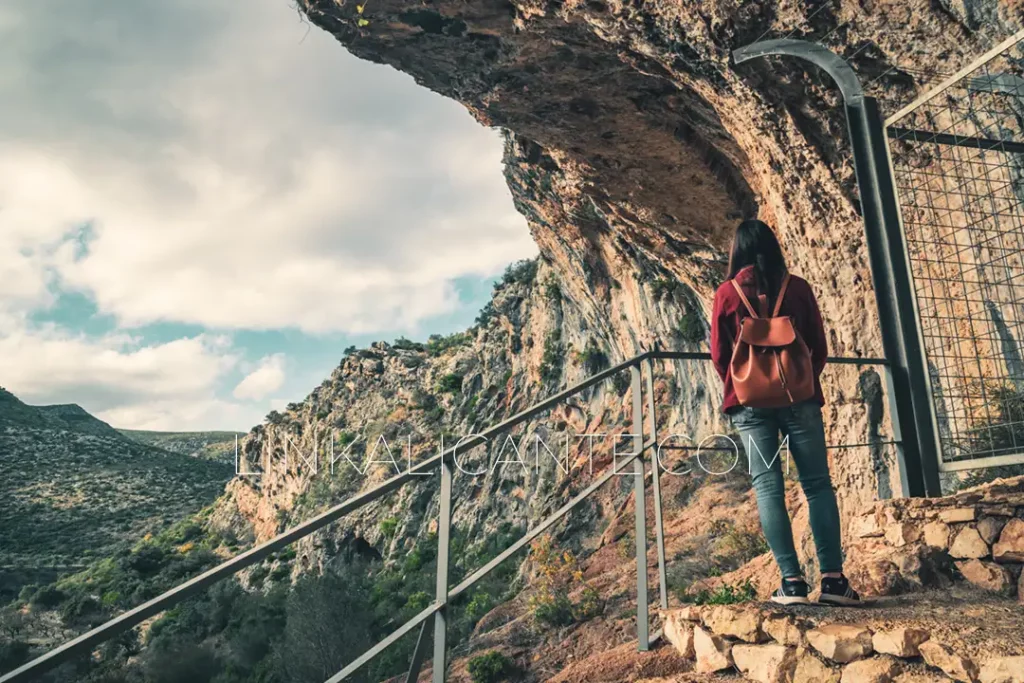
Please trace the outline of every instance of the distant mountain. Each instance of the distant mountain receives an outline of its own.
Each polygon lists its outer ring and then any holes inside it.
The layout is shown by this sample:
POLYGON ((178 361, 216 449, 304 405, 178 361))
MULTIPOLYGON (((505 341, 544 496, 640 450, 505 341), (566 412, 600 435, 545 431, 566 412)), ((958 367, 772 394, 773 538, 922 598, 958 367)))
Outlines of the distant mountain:
MULTIPOLYGON (((233 474, 232 460, 194 456, 166 448, 161 448, 127 436, 75 405, 29 406, 7 391, 0 390, 0 568, 75 565, 110 554, 119 544, 135 541, 197 511, 217 498, 233 474)), ((215 441, 209 438, 203 448, 208 450, 215 441)))
POLYGON ((210 431, 204 432, 168 432, 119 429, 121 434, 132 440, 179 454, 233 464, 235 455, 235 439, 245 435, 244 432, 210 431))

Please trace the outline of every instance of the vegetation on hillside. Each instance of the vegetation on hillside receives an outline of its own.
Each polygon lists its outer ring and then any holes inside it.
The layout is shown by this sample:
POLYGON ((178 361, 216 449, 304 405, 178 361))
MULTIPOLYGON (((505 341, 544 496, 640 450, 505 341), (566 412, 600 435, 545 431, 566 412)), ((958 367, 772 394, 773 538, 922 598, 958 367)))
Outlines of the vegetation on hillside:
POLYGON ((222 431, 180 432, 151 431, 120 429, 120 433, 129 439, 174 453, 232 464, 235 456, 235 439, 243 437, 245 433, 222 431))
MULTIPOLYGON (((141 640, 134 632, 101 649, 98 657, 67 664, 44 679, 49 683, 192 683, 199 680, 220 683, 320 683, 433 601, 437 537, 430 533, 419 539, 400 562, 386 565, 342 550, 324 575, 305 574, 293 584, 290 579, 297 554, 289 547, 248 571, 248 589, 236 579, 229 579, 167 611, 154 622, 141 640)), ((179 584, 220 561, 220 551, 237 551, 236 541, 209 532, 203 513, 90 566, 87 570, 45 586, 30 586, 0 616, 0 671, 9 670, 32 655, 23 635, 55 614, 69 634, 84 630, 179 584)), ((512 595, 518 563, 511 559, 454 601, 449 616, 449 639, 454 645, 465 641, 478 620, 493 606, 512 595)), ((451 583, 456 583, 509 546, 524 531, 506 524, 474 544, 463 531, 453 528, 451 583)), ((377 658, 352 680, 377 681, 405 670, 414 643, 405 638, 377 658)))
POLYGON ((25 426, 0 430, 0 561, 0 565, 73 565, 110 554, 119 543, 160 529, 191 514, 213 501, 233 474, 233 465, 175 454, 132 441, 111 430, 112 436, 96 429, 78 430, 25 426))

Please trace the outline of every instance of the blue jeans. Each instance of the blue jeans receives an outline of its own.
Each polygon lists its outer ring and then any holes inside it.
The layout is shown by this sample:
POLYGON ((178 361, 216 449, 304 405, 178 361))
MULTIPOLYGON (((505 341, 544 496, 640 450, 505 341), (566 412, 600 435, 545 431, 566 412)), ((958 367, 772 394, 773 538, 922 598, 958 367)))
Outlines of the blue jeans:
POLYGON ((730 413, 731 421, 739 432, 747 455, 763 532, 784 578, 799 577, 803 575, 794 544, 790 521, 785 505, 783 464, 790 455, 797 468, 801 484, 807 500, 810 521, 821 573, 841 572, 843 563, 839 512, 829 473, 821 408, 814 398, 783 408, 759 408, 741 407, 730 413), (780 451, 779 433, 785 437, 780 451))

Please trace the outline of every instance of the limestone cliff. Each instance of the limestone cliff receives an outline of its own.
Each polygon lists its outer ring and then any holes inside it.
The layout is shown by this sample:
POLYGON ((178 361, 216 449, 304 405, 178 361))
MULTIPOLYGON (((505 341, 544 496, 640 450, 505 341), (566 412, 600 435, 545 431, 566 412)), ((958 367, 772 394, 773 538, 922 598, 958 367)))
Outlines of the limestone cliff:
MULTIPOLYGON (((819 39, 850 60, 886 111, 908 101, 939 73, 950 73, 1022 25, 1019 2, 863 0, 815 4, 718 0, 545 2, 535 0, 409 1, 300 0, 300 10, 357 56, 411 73, 420 84, 463 103, 481 123, 507 129, 506 174, 517 207, 526 215, 542 256, 536 274, 504 283, 478 325, 456 346, 439 353, 380 344, 346 359, 332 377, 300 404, 251 433, 244 448, 263 476, 236 480, 221 518, 236 514, 262 538, 374 479, 327 483, 295 459, 283 465, 287 445, 308 455, 329 429, 347 430, 373 440, 381 433, 404 439, 411 428, 422 433, 411 443, 416 456, 435 448, 440 431, 458 434, 491 424, 607 363, 620 361, 657 342, 664 348, 701 348, 689 341, 704 337, 712 291, 722 276, 726 241, 739 218, 756 215, 777 226, 793 270, 814 283, 827 321, 832 355, 882 355, 854 179, 837 92, 823 75, 782 59, 738 68, 729 62, 730 51, 768 34, 819 39), (458 376, 458 391, 438 390, 448 376, 458 376)), ((554 471, 513 474, 507 469, 498 476, 456 480, 456 524, 479 534, 503 520, 526 526, 569 494, 554 471)), ((430 527, 432 484, 403 491, 305 544, 300 556, 308 567, 331 555, 314 549, 343 540, 371 554, 392 555, 430 527), (380 519, 397 518, 400 534, 381 531, 380 519)), ((829 369, 827 418, 830 443, 884 442, 887 428, 879 377, 873 369, 829 369)), ((696 435, 722 425, 716 409, 720 388, 707 363, 678 363, 658 370, 659 429, 696 435)), ((850 514, 892 491, 894 466, 887 448, 840 450, 832 465, 844 512, 850 514)), ((597 429, 624 430, 624 395, 609 384, 530 426, 544 434, 597 429)))

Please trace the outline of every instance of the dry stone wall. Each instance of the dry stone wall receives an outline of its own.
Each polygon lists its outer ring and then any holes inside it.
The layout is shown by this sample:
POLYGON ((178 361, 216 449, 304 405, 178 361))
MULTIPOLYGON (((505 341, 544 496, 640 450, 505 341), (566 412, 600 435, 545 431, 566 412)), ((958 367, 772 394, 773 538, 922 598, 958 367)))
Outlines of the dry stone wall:
POLYGON ((1024 601, 1024 586, 1020 586, 1024 561, 1024 477, 1017 477, 966 490, 951 496, 929 499, 902 499, 880 502, 853 520, 850 534, 854 539, 847 548, 848 571, 859 588, 872 595, 890 595, 928 587, 941 587, 961 578, 981 588, 1009 597, 1018 596, 1024 601))

